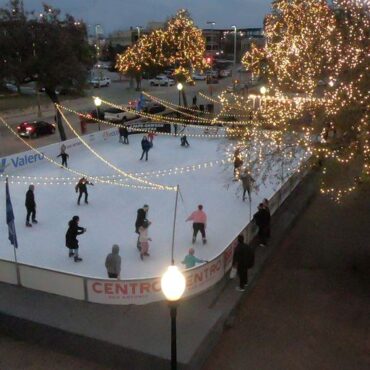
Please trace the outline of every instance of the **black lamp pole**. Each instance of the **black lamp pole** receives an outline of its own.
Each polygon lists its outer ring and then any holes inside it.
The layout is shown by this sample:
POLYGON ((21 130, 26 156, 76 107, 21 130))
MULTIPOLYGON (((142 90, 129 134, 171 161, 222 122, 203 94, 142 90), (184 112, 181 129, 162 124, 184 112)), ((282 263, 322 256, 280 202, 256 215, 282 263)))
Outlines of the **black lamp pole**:
POLYGON ((177 337, 176 328, 177 306, 177 302, 170 302, 169 305, 170 309, 171 323, 171 370, 177 370, 177 337))

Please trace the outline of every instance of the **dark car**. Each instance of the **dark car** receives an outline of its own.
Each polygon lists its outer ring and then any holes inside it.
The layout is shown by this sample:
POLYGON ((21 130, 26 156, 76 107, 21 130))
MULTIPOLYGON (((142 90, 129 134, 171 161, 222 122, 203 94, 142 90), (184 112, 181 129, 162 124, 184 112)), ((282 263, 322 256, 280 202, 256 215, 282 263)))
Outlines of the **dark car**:
POLYGON ((20 136, 35 138, 43 135, 54 134, 56 129, 56 128, 55 124, 42 121, 35 121, 31 122, 24 122, 17 126, 17 131, 20 136))
MULTIPOLYGON (((81 122, 88 123, 97 123, 97 121, 95 119, 97 118, 98 114, 98 113, 96 109, 94 109, 88 112, 80 113, 79 112, 79 117, 81 122)), ((100 120, 104 120, 105 119, 105 115, 103 110, 99 109, 99 117, 98 117, 100 120)))
POLYGON ((152 103, 150 104, 149 104, 143 108, 143 112, 151 114, 154 114, 159 113, 165 111, 166 108, 162 105, 157 103, 152 103))

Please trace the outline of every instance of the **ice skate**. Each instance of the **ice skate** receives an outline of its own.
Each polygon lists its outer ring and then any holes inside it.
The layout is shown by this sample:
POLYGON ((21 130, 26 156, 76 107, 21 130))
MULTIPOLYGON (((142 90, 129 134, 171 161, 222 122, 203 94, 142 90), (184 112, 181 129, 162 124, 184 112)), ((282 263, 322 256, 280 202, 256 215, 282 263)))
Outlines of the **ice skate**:
POLYGON ((74 262, 81 262, 83 259, 78 256, 75 256, 74 258, 74 262))
POLYGON ((33 224, 37 224, 39 222, 35 219, 33 220, 32 221, 33 224))
POLYGON ((28 222, 26 222, 25 226, 26 224, 26 227, 32 227, 32 224, 28 222))
POLYGON ((204 237, 203 241, 203 245, 204 245, 208 242, 207 241, 204 237))

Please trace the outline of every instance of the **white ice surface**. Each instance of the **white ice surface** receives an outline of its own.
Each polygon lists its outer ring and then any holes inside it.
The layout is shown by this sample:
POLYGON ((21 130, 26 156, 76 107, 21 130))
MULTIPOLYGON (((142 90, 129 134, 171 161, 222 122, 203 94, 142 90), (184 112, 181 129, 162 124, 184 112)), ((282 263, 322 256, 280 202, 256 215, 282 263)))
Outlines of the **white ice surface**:
MULTIPOLYGON (((122 188, 118 186, 98 184, 89 188, 89 204, 85 205, 82 198, 81 206, 76 205, 77 197, 73 185, 37 185, 35 191, 38 224, 30 228, 25 228, 25 194, 29 185, 21 184, 10 184, 10 190, 15 216, 16 227, 19 245, 17 252, 19 262, 94 277, 106 277, 104 262, 114 243, 119 244, 122 258, 122 279, 159 276, 170 262, 170 257, 175 196, 175 192, 152 190, 138 190, 122 188), (137 210, 146 203, 150 206, 148 217, 152 224, 149 229, 149 235, 153 240, 150 244, 150 256, 141 261, 136 246, 137 234, 133 231, 137 210), (65 237, 68 221, 75 215, 80 215, 80 225, 87 228, 87 232, 79 237, 81 262, 76 264, 68 255, 68 250, 65 246, 65 237)), ((175 246, 175 260, 178 265, 191 247, 192 227, 191 222, 185 222, 186 217, 200 204, 204 204, 204 209, 208 216, 207 235, 208 243, 203 247, 199 234, 195 246, 197 257, 209 260, 221 253, 248 222, 249 214, 248 202, 242 202, 235 189, 241 186, 240 182, 232 183, 232 163, 226 172, 224 165, 176 175, 150 178, 154 182, 172 185, 179 184, 183 198, 179 200, 176 229, 175 246), (227 190, 224 184, 231 184, 227 190)), ((179 138, 157 136, 154 141, 154 148, 149 151, 149 162, 138 160, 141 154, 140 135, 131 135, 129 145, 119 144, 116 138, 93 145, 97 152, 123 170, 131 172, 160 170, 189 165, 220 159, 225 159, 222 152, 218 150, 221 140, 189 138, 190 148, 184 148, 179 145, 179 138)), ((69 164, 71 168, 93 175, 111 175, 115 172, 96 158, 85 148, 69 149, 69 164)), ((3 220, 0 224, 0 258, 14 260, 13 249, 8 240, 7 226, 5 220, 5 184, 1 181, 0 194, 0 209, 3 215, 3 220)), ((74 175, 43 160, 43 163, 15 173, 22 176, 74 176, 74 175)), ((262 198, 271 196, 274 192, 273 186, 261 186, 258 195, 254 194, 252 206, 253 213, 262 198)))

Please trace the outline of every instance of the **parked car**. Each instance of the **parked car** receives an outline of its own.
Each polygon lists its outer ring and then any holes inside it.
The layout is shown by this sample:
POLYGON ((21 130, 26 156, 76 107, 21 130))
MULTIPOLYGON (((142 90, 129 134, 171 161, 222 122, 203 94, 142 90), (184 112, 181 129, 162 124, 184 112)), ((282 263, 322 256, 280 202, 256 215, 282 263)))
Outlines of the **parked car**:
POLYGON ((108 86, 111 84, 111 79, 107 77, 102 77, 104 78, 94 78, 90 80, 90 84, 93 85, 94 88, 98 88, 108 86))
POLYGON ((237 93, 241 92, 247 88, 246 84, 242 84, 238 83, 237 84, 233 84, 228 86, 227 87, 226 91, 230 93, 237 93))
POLYGON ((218 70, 210 70, 210 69, 206 71, 206 76, 211 76, 209 77, 217 78, 219 77, 219 73, 218 70))
POLYGON ((104 118, 106 121, 115 122, 123 122, 134 119, 139 117, 137 114, 132 112, 117 108, 109 108, 104 111, 104 118))
POLYGON ((219 71, 221 72, 219 73, 220 77, 227 77, 231 76, 231 70, 229 69, 224 69, 219 71))
POLYGON ((203 74, 197 73, 193 73, 192 75, 192 79, 195 80, 206 80, 206 78, 207 76, 203 74))
POLYGON ((81 113, 79 113, 79 117, 81 122, 88 123, 96 123, 98 122, 94 120, 98 117, 100 120, 104 120, 105 118, 105 113, 103 110, 99 109, 99 118, 98 115, 97 109, 93 109, 93 110, 87 112, 81 113))
POLYGON ((158 103, 152 102, 143 108, 143 112, 151 114, 154 114, 159 113, 165 111, 166 108, 162 105, 158 103))
POLYGON ((171 79, 164 75, 161 75, 157 76, 153 79, 149 80, 150 87, 151 86, 171 86, 175 85, 175 81, 172 79, 171 79))
POLYGON ((54 134, 56 129, 56 125, 52 123, 50 123, 43 121, 34 121, 32 122, 24 122, 17 126, 17 131, 19 135, 24 137, 35 138, 44 135, 50 134, 54 134))

